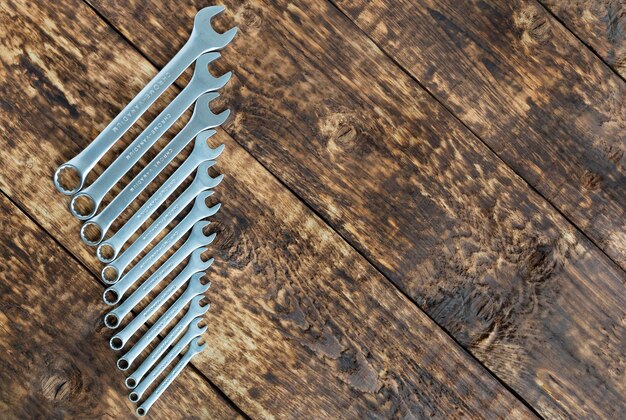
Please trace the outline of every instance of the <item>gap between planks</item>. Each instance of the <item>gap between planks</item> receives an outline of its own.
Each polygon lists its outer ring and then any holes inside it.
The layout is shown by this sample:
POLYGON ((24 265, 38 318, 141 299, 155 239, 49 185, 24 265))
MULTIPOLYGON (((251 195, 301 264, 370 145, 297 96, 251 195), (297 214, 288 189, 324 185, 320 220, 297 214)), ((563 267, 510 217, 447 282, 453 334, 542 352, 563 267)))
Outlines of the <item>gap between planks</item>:
MULTIPOLYGON (((26 216, 33 223, 55 243, 75 262, 80 266, 91 276, 96 279, 96 282, 103 287, 104 285, 98 277, 94 275, 90 268, 88 267, 54 236, 49 232, 25 209, 9 195, 4 190, 0 189, 0 193, 26 216)), ((251 419, 248 415, 228 397, 226 393, 214 384, 201 370, 196 367, 192 361, 188 366, 197 374, 206 381, 210 388, 214 390, 233 410, 246 419, 251 419)), ((134 311, 132 313, 136 315, 134 311)))

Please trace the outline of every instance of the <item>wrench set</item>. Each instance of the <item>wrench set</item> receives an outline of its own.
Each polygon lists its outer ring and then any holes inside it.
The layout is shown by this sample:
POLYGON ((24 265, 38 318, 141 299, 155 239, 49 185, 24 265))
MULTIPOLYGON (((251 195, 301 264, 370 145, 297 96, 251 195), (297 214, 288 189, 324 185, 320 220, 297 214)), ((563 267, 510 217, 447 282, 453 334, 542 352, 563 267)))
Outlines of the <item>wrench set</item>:
POLYGON ((195 355, 202 351, 201 336, 206 330, 202 318, 211 305, 202 304, 210 283, 203 280, 206 271, 214 261, 202 257, 217 235, 205 233, 210 221, 206 220, 218 212, 220 204, 209 207, 206 202, 224 176, 211 177, 208 172, 224 149, 223 145, 212 149, 207 142, 230 115, 228 109, 216 115, 210 108, 210 103, 220 95, 216 92, 230 80, 231 72, 215 78, 208 70, 209 65, 220 57, 219 51, 231 42, 237 31, 236 27, 222 33, 215 32, 211 19, 225 10, 223 6, 211 6, 197 12, 190 37, 184 46, 88 146, 72 159, 59 167, 54 175, 54 184, 60 192, 72 196, 69 207, 72 215, 84 222, 79 235, 85 243, 96 248, 97 259, 106 264, 102 271, 102 281, 109 286, 103 294, 104 303, 115 307, 104 316, 104 324, 116 332, 108 344, 113 350, 125 352, 116 362, 120 370, 131 371, 124 384, 131 390, 129 399, 137 404, 146 396, 137 409, 137 415, 143 416, 195 355), (190 66, 195 63, 194 72, 188 84, 90 185, 85 186, 87 176, 112 147, 175 81, 190 66), (106 206, 102 208, 104 198, 177 121, 193 106, 193 111, 186 124, 156 155, 106 206), (121 220, 123 213, 177 156, 193 142, 192 150, 185 160, 127 220, 121 220), (187 179, 193 179, 188 187, 165 208, 165 203, 187 179), (150 295, 160 283, 168 283, 151 301, 150 295), (159 264, 160 259, 180 242, 182 242, 165 261, 159 264), (115 233, 108 235, 114 222, 124 222, 115 233), (161 208, 160 215, 142 230, 153 214, 161 208), (158 235, 174 223, 168 233, 156 242, 158 235), (168 277, 179 267, 183 267, 174 278, 168 281, 168 277), (134 317, 119 330, 122 323, 129 315, 134 317), (147 329, 140 338, 137 333, 144 325, 147 329), (162 314, 150 325, 151 318, 163 310, 162 314), (145 280, 144 277, 152 268, 156 268, 145 280), (178 293, 178 298, 172 303, 168 303, 178 293), (130 341, 136 342, 125 350, 130 341))

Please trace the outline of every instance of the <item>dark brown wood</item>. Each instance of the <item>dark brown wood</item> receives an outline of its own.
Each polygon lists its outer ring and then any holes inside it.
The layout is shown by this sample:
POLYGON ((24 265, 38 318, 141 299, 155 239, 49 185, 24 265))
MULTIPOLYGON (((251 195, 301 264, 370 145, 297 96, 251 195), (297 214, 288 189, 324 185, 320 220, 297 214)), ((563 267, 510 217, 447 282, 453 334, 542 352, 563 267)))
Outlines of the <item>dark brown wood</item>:
POLYGON ((565 26, 590 47, 613 69, 626 79, 626 3, 622 0, 540 0, 542 4, 561 20, 565 26))
MULTIPOLYGON (((0 247, 0 351, 3 355, 0 367, 0 418, 133 418, 134 406, 128 399, 122 372, 112 368, 116 355, 104 345, 110 334, 101 321, 104 305, 97 300, 101 290, 93 281, 93 277, 44 232, 4 196, 0 194, 0 224, 2 235, 0 247)), ((187 369, 156 404, 153 409, 168 418, 236 418, 237 414, 195 370, 187 369)))
MULTIPOLYGON (((213 306, 209 315, 208 348, 193 364, 247 413, 256 417, 366 417, 413 416, 533 417, 526 407, 359 255, 223 131, 214 141, 227 144, 227 152, 220 160, 219 169, 229 175, 217 193, 225 204, 217 219, 218 241, 212 248, 217 260, 211 273, 213 306)), ((154 68, 81 2, 71 1, 32 4, 9 2, 2 24, 11 29, 3 39, 2 67, 7 69, 4 98, 10 98, 9 107, 3 107, 2 116, 7 123, 1 137, 2 149, 11 149, 11 159, 3 159, 0 166, 0 187, 95 274, 100 268, 91 251, 76 240, 79 224, 66 212, 67 201, 54 192, 50 178, 55 168, 85 145, 155 72, 154 68)))
POLYGON ((626 264, 626 84, 566 29, 559 24, 538 3, 523 0, 486 2, 481 0, 459 2, 454 0, 442 2, 427 0, 378 1, 340 0, 338 4, 368 35, 457 116, 512 168, 578 227, 624 269, 626 264))
MULTIPOLYGON (((226 130, 321 215, 439 323, 525 399, 546 416, 586 415, 619 416, 624 412, 625 387, 618 374, 624 349, 625 274, 443 109, 333 7, 325 2, 225 2, 231 13, 219 26, 240 25, 241 35, 231 50, 226 51, 220 69, 236 69, 237 77, 224 102, 235 105, 235 118, 226 130)), ((184 42, 195 8, 159 2, 124 2, 124 7, 114 3, 94 1, 95 6, 146 55, 162 66, 184 42), (150 22, 157 29, 149 29, 140 22, 150 22), (151 30, 165 35, 151 38, 151 30)), ((624 222, 612 212, 599 217, 614 228, 624 222)), ((560 140, 560 131, 546 132, 544 142, 560 140)), ((622 247, 617 229, 609 241, 616 247, 622 247)), ((423 57, 436 66, 446 55, 423 57)), ((595 69, 597 57, 587 57, 589 69, 595 69)), ((532 155, 519 160, 533 168, 532 155)), ((522 131, 527 122, 522 118, 516 122, 522 131)), ((596 207, 595 194, 587 205, 596 207)), ((453 85, 447 92, 459 91, 453 85)))

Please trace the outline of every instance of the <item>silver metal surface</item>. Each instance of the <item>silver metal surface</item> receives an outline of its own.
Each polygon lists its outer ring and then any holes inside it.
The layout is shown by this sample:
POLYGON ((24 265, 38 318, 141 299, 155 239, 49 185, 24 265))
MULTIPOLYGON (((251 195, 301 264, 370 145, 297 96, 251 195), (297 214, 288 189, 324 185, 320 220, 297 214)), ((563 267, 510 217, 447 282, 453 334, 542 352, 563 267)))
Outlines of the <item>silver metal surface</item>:
MULTIPOLYGON (((118 367, 123 366, 121 367, 131 366, 136 359, 146 350, 149 345, 184 306, 182 307, 177 307, 174 316, 168 314, 167 322, 161 322, 164 318, 165 314, 147 331, 127 353, 118 360, 118 367)), ((186 324, 189 324, 193 319, 202 315, 208 311, 210 307, 209 303, 203 307, 200 303, 204 298, 201 294, 192 298, 187 311, 181 321, 184 320, 186 324)))
POLYGON ((208 65, 220 56, 219 53, 205 53, 198 58, 192 79, 184 89, 167 106, 155 119, 97 179, 93 183, 73 197, 70 203, 70 210, 74 216, 82 220, 88 219, 96 213, 103 199, 113 186, 118 182, 161 137, 197 99, 203 93, 215 91, 224 86, 231 77, 230 72, 218 78, 213 77, 208 69, 208 65), (91 211, 87 214, 81 214, 75 204, 81 199, 89 199, 91 211))
MULTIPOLYGON (((117 287, 123 288, 125 284, 131 285, 144 273, 170 248, 191 229, 195 227, 194 224, 202 219, 215 215, 220 207, 220 203, 209 208, 206 204, 206 199, 214 193, 210 189, 200 193, 196 198, 193 206, 187 215, 156 245, 136 264, 120 282, 123 285, 117 287)), ((102 271, 102 278, 105 283, 114 284, 122 275, 127 266, 133 261, 150 242, 166 225, 158 224, 156 229, 151 230, 152 224, 146 232, 146 236, 142 235, 114 261, 110 264, 104 267, 102 271)))
POLYGON ((222 6, 213 6, 199 10, 195 17, 193 29, 187 42, 170 61, 161 70, 129 103, 90 144, 71 160, 61 165, 56 171, 53 178, 56 188, 61 192, 67 195, 75 194, 82 188, 88 174, 96 164, 113 145, 145 112, 178 77, 203 53, 220 50, 231 42, 237 32, 237 28, 233 28, 221 34, 215 32, 211 24, 211 19, 226 9, 222 6), (63 171, 71 171, 78 177, 78 185, 65 188, 60 184, 60 176, 63 171))
MULTIPOLYGON (((194 250, 189 258, 188 262, 184 269, 162 290, 160 294, 156 297, 135 317, 131 323, 138 322, 144 323, 148 321, 149 317, 163 305, 183 285, 196 273, 202 275, 213 263, 213 258, 203 262, 201 254, 209 249, 205 247, 194 250)), ((140 290, 136 290, 120 305, 108 313, 104 319, 105 326, 112 329, 117 328, 123 320, 141 300, 143 300, 148 294, 140 290)))
POLYGON ((80 233, 82 240, 89 245, 95 246, 100 242, 116 218, 136 199, 146 186, 154 180, 159 174, 186 146, 196 135, 207 129, 219 126, 226 120, 229 114, 229 110, 224 111, 218 115, 213 114, 209 107, 209 102, 219 96, 217 93, 210 92, 202 95, 197 101, 191 118, 186 125, 159 153, 111 202, 102 212, 83 224, 80 233), (99 236, 94 242, 86 236, 86 231, 90 226, 99 231, 99 236))
MULTIPOLYGON (((110 263, 117 257, 119 252, 128 240, 149 218, 193 171, 198 168, 194 181, 168 208, 151 226, 166 226, 177 215, 202 191, 213 188, 221 182, 223 175, 213 178, 208 174, 208 168, 214 165, 215 161, 206 159, 210 156, 221 153, 225 146, 221 145, 215 149, 209 149, 206 144, 206 131, 198 134, 192 153, 168 179, 112 237, 99 244, 97 250, 97 256, 103 263, 110 263), (209 154, 207 149, 215 152, 209 154)), ((144 234, 148 232, 148 228, 144 234)))
POLYGON ((180 360, 164 379, 155 389, 149 397, 138 407, 136 412, 138 416, 145 416, 152 406, 177 377, 194 356, 201 352, 206 346, 205 344, 201 345, 199 343, 201 338, 194 338, 190 343, 187 351, 180 360))
MULTIPOLYGON (((159 330, 157 334, 190 302, 193 297, 205 293, 210 287, 209 283, 203 284, 201 280, 205 273, 198 273, 191 278, 185 291, 160 318, 157 322, 146 334, 150 333, 153 328, 159 330)), ((142 311, 141 316, 136 317, 110 340, 111 346, 114 350, 118 350, 124 347, 128 341, 161 305, 156 306, 151 307, 152 313, 146 313, 146 310, 142 311), (115 342, 115 347, 112 346, 115 342)), ((124 371, 128 366, 118 366, 124 371)))

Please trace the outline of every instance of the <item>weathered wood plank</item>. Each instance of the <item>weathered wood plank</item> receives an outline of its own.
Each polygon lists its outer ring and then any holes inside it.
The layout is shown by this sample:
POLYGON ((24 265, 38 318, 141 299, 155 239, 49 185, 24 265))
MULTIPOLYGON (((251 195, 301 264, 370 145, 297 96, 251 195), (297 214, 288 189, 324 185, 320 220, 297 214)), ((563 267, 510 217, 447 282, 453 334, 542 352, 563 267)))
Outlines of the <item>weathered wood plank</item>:
MULTIPOLYGON (((389 60, 332 6, 324 2, 225 2, 242 32, 234 47, 224 55, 222 69, 236 68, 237 77, 225 100, 235 105, 235 119, 226 129, 267 167, 310 204, 433 317, 520 394, 547 415, 585 414, 608 417, 623 414, 625 388, 619 376, 625 344, 624 317, 624 273, 616 267, 467 131, 389 60)), ((162 66, 184 41, 195 10, 192 6, 181 7, 169 2, 124 2, 124 8, 114 2, 94 2, 100 11, 150 57, 162 66)))
POLYGON ((337 3, 354 21, 481 138, 510 166, 584 232, 620 266, 626 269, 626 84, 539 5, 525 0, 485 2, 481 0, 440 2, 428 0, 377 1, 341 0, 337 3))
MULTIPOLYGON (((101 290, 93 281, 93 277, 45 233, 4 196, 0 194, 0 225, 2 233, 0 244, 0 346, 3 360, 0 366, 0 418, 134 418, 135 405, 127 399, 123 373, 112 368, 115 361, 114 353, 105 346, 108 333, 101 320, 104 305, 97 300, 101 290)), ((205 379, 188 368, 173 384, 153 409, 162 417, 173 418, 236 418, 237 414, 207 383, 205 379)))
MULTIPOLYGON (((206 335, 209 349, 193 362, 245 412, 257 417, 379 417, 417 415, 530 417, 528 410, 449 337, 305 207, 223 131, 216 140, 227 144, 227 152, 220 161, 220 170, 230 175, 217 192, 225 205, 218 215, 218 242, 212 248, 217 260, 212 276, 210 327, 206 335)), ((0 186, 96 274, 100 268, 91 252, 76 240, 79 224, 69 217, 63 198, 56 194, 49 179, 56 166, 76 153, 85 144, 156 71, 81 2, 39 2, 12 2, 2 24, 11 29, 3 39, 2 67, 7 70, 4 87, 9 106, 3 106, 2 148, 12 150, 12 158, 0 161, 0 186)))
POLYGON ((613 69, 626 79, 626 3, 622 0, 540 0, 540 2, 559 18, 565 26, 596 52, 613 69))

